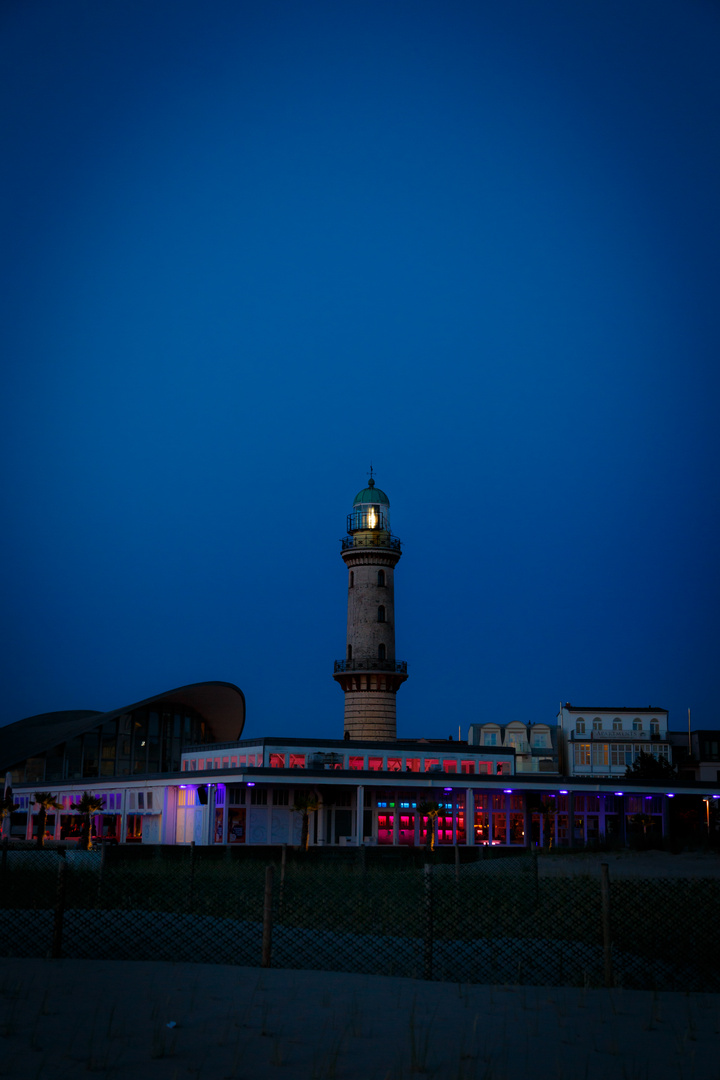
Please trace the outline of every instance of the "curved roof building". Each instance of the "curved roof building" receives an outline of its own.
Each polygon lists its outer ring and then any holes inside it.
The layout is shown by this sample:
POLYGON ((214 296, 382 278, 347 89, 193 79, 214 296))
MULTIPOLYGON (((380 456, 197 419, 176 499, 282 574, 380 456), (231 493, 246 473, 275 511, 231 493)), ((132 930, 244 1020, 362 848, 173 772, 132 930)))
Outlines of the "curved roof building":
POLYGON ((0 729, 0 772, 12 771, 14 783, 121 777, 179 770, 184 746, 236 740, 241 737, 245 721, 245 697, 237 686, 224 682, 205 682, 186 685, 106 713, 84 710, 53 712, 29 717, 0 729))

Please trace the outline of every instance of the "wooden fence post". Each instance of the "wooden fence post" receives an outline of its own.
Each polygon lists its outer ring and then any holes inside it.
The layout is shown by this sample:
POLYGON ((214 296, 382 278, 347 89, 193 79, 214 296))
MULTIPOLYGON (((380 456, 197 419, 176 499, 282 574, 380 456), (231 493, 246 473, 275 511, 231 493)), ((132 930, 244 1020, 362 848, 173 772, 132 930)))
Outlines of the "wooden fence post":
POLYGON ((103 899, 103 881, 105 869, 106 857, 106 842, 104 836, 101 842, 100 863, 98 878, 97 901, 97 906, 101 908, 103 899))
POLYGON ((65 903, 67 866, 67 860, 63 859, 59 862, 58 871, 58 876, 54 917, 51 959, 60 959, 62 954, 62 939, 65 903))
POLYGON ((601 863, 601 898, 602 922, 604 973, 604 986, 611 989, 614 985, 614 977, 612 957, 611 923, 610 912, 609 864, 601 863))
POLYGON ((194 897, 195 861, 195 842, 194 840, 190 842, 190 868, 189 877, 188 898, 187 902, 189 911, 193 909, 194 897))
POLYGON ((261 966, 268 969, 271 965, 272 939, 272 904, 273 882, 274 869, 272 865, 266 866, 264 898, 263 917, 262 950, 261 966))
POLYGON ((284 898, 284 891, 286 868, 287 844, 283 842, 281 852, 281 862, 280 877, 279 896, 278 909, 280 914, 282 914, 284 898))
POLYGON ((427 980, 431 980, 433 976, 433 917, 432 894, 432 865, 425 863, 424 868, 424 963, 423 977, 427 980))

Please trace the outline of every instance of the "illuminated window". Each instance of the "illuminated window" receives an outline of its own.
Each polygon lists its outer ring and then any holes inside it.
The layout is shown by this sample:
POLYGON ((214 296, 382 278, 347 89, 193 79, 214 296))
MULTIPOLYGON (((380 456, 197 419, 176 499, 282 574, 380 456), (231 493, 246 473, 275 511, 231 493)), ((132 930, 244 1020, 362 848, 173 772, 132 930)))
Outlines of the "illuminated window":
POLYGON ((383 623, 386 621, 385 616, 385 608, 382 604, 378 608, 378 612, 377 621, 383 623))
POLYGON ((462 773, 470 775, 474 774, 475 768, 474 769, 475 764, 474 761, 468 760, 463 760, 461 764, 462 773))
POLYGON ((592 756, 594 765, 608 765, 608 744, 602 743, 594 743, 592 756))
POLYGON ((306 758, 305 754, 290 754, 289 760, 291 769, 305 769, 306 758))
POLYGON ((579 743, 575 745, 575 764, 582 766, 590 766, 590 743, 579 743))
POLYGON ((270 758, 270 768, 285 768, 285 754, 271 752, 269 756, 270 758))
POLYGON ((425 758, 425 772, 436 771, 440 771, 440 763, 439 759, 435 759, 425 758))
POLYGON ((402 763, 400 758, 388 758, 387 765, 388 771, 395 771, 399 772, 402 771, 402 763))
POLYGON ((363 770, 365 766, 364 765, 364 758, 359 756, 350 756, 348 760, 348 768, 351 770, 363 770))
POLYGON ((382 771, 383 767, 383 759, 380 757, 369 757, 368 762, 368 766, 369 770, 378 771, 382 771))
POLYGON ((406 758, 406 771, 411 772, 420 772, 420 758, 406 758))
POLYGON ((457 773, 457 763, 456 759, 447 759, 443 761, 443 771, 447 773, 457 773))

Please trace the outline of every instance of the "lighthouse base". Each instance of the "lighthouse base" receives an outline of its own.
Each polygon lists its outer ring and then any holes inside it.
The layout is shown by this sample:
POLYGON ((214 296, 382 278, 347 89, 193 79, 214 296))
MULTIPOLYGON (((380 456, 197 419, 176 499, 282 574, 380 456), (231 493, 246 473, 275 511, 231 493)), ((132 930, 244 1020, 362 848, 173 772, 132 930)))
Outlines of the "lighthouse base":
POLYGON ((391 741, 396 739, 396 696, 394 692, 353 690, 345 692, 345 707, 344 730, 348 738, 355 740, 391 741))

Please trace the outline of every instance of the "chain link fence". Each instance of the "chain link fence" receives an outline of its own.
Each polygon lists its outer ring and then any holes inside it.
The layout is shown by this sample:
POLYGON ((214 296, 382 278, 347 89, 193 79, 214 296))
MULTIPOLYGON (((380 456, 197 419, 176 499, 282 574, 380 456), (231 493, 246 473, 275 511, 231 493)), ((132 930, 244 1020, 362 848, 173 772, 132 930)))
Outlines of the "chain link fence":
POLYGON ((3 852, 0 870, 0 956, 189 961, 393 975, 448 981, 539 985, 620 986, 647 990, 720 991, 720 879, 610 879, 606 869, 599 877, 539 878, 536 856, 490 857, 451 865, 374 860, 361 849, 338 858, 327 852, 314 857, 288 849, 256 852, 190 847, 93 851, 10 850, 3 852))

